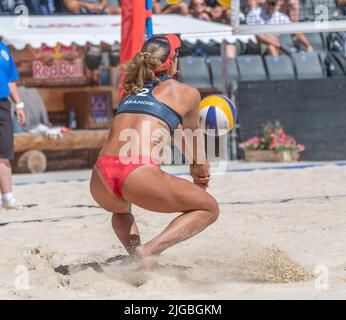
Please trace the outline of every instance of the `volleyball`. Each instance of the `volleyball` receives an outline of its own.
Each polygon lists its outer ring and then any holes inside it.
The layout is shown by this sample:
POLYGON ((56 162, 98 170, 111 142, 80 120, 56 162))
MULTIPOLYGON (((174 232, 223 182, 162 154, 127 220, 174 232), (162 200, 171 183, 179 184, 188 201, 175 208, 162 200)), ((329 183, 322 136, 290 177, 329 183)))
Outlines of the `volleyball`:
POLYGON ((225 96, 221 95, 210 95, 203 99, 200 104, 199 110, 200 124, 202 128, 209 134, 218 136, 229 132, 233 129, 236 123, 237 117, 237 112, 236 108, 234 104, 230 99, 225 96))

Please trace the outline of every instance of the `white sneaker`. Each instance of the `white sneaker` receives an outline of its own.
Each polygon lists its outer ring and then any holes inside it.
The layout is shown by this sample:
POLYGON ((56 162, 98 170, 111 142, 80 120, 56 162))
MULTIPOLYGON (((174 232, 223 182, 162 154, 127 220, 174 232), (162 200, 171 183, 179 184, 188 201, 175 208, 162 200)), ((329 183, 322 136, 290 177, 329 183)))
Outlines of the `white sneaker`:
POLYGON ((2 208, 3 208, 7 210, 22 210, 25 208, 20 204, 14 199, 13 199, 9 201, 7 201, 3 200, 2 203, 2 208))

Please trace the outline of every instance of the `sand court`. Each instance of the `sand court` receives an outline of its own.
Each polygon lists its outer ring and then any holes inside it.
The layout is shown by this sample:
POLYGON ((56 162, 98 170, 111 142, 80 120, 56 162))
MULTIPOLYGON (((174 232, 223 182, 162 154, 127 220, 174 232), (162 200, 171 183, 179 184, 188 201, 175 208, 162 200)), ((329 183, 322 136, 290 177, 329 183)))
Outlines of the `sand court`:
MULTIPOLYGON (((159 269, 152 272, 138 271, 138 264, 130 259, 113 233, 110 222, 111 216, 98 207, 89 194, 87 181, 35 183, 15 186, 15 192, 28 207, 24 211, 14 212, 0 211, 0 299, 92 299, 306 299, 346 298, 346 217, 345 213, 346 195, 346 166, 331 165, 293 170, 262 170, 231 172, 214 175, 209 191, 220 202, 221 214, 219 220, 204 232, 197 236, 164 252, 158 259, 159 269), (23 289, 21 279, 27 269, 27 287, 23 289)), ((134 211, 144 242, 159 233, 175 216, 151 213, 135 207, 134 211)))

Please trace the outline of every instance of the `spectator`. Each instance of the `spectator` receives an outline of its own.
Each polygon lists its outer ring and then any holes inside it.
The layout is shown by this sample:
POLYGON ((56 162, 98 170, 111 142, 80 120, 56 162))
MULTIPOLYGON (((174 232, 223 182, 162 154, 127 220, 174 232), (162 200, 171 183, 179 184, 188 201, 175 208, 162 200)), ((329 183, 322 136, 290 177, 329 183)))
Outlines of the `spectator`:
POLYGON ((29 0, 31 1, 26 1, 25 4, 29 9, 30 14, 41 15, 47 15, 54 14, 56 11, 55 1, 53 0, 29 0))
POLYGON ((218 2, 217 0, 205 0, 205 2, 208 7, 212 7, 212 8, 220 4, 218 2))
POLYGON ((189 14, 189 9, 188 4, 184 1, 181 2, 176 4, 168 5, 166 0, 154 0, 153 5, 153 12, 156 14, 162 13, 167 14, 178 14, 186 16, 189 14))
POLYGON ((289 17, 292 22, 299 22, 300 18, 300 1, 298 0, 279 0, 277 1, 276 10, 279 11, 280 11, 284 13, 289 17))
MULTIPOLYGON (((275 11, 279 11, 285 14, 289 17, 292 22, 299 22, 300 18, 300 0, 277 0, 276 2, 275 11)), ((250 9, 250 11, 255 8, 258 7, 259 4, 263 5, 267 1, 263 0, 248 0, 248 5, 250 9)))
POLYGON ((81 0, 83 1, 77 0, 64 0, 64 4, 66 8, 70 13, 79 14, 97 14, 104 13, 106 8, 108 4, 108 0, 81 0))
MULTIPOLYGON (((289 17, 283 13, 277 10, 281 0, 266 0, 262 6, 258 6, 259 0, 250 2, 250 10, 246 18, 246 23, 249 25, 274 24, 281 24, 292 23, 289 17)), ((271 34, 267 34, 265 35, 258 35, 257 37, 259 44, 259 48, 260 53, 268 53, 274 56, 278 56, 281 50, 289 51, 291 50, 280 44, 279 36, 271 34)), ((300 33, 294 35, 295 41, 302 43, 305 47, 307 52, 310 52, 314 50, 311 44, 304 34, 300 33)))
POLYGON ((109 0, 108 3, 107 8, 106 6, 105 12, 108 14, 121 14, 121 1, 119 0, 109 0))
POLYGON ((226 24, 230 24, 231 22, 231 12, 230 8, 227 8, 223 6, 220 5, 216 5, 210 8, 210 10, 211 20, 215 22, 225 23, 226 24))
POLYGON ((189 11, 192 17, 203 20, 210 21, 211 21, 211 18, 207 11, 207 6, 205 2, 205 0, 191 0, 189 8, 189 11))
POLYGON ((223 23, 230 24, 231 12, 230 8, 227 8, 218 4, 217 0, 191 0, 189 8, 191 16, 202 20, 218 22, 223 23))
POLYGON ((346 0, 336 0, 336 2, 337 6, 340 11, 341 14, 346 16, 346 0))
POLYGON ((14 14, 15 8, 19 5, 25 5, 25 0, 11 0, 13 1, 5 0, 0 0, 0 14, 3 15, 10 15, 14 14))

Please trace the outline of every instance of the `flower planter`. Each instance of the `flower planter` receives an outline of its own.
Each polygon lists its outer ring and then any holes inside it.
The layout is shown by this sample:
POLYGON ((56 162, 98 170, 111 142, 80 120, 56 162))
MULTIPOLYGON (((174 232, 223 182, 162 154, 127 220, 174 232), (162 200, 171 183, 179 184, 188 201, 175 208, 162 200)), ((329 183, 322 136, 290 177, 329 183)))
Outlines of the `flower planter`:
POLYGON ((253 151, 245 151, 245 161, 250 162, 296 162, 296 157, 294 153, 289 151, 281 151, 261 150, 257 150, 253 151))
POLYGON ((239 148, 243 149, 245 153, 245 161, 252 162, 295 162, 299 160, 301 152, 305 151, 305 146, 302 144, 298 144, 295 138, 286 134, 279 122, 275 122, 275 124, 268 123, 267 125, 263 126, 262 135, 253 137, 239 144, 239 148))

